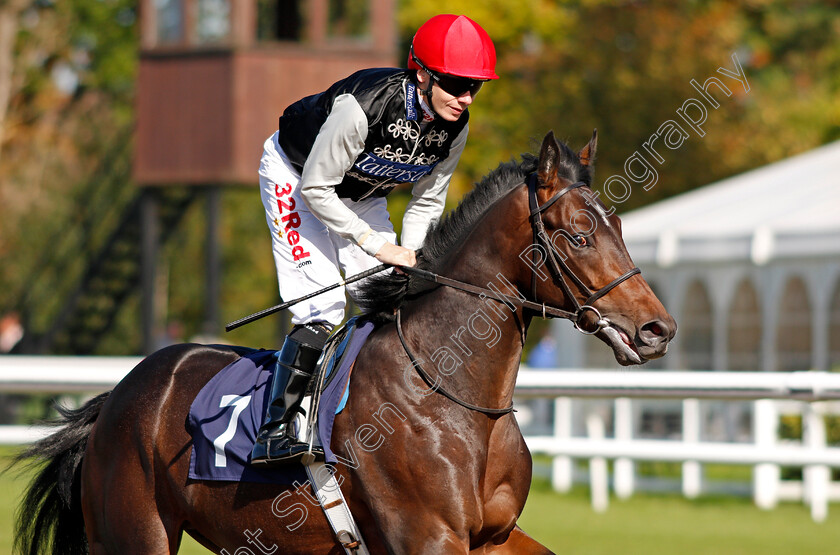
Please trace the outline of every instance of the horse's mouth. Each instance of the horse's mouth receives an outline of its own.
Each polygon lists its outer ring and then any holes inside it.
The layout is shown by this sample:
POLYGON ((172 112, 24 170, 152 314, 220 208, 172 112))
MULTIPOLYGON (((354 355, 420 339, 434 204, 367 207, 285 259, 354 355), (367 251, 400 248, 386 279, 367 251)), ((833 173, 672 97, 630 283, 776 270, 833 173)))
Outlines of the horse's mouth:
POLYGON ((616 359, 618 363, 625 366, 644 363, 647 360, 641 356, 628 333, 621 328, 611 323, 601 330, 605 339, 612 348, 616 359))

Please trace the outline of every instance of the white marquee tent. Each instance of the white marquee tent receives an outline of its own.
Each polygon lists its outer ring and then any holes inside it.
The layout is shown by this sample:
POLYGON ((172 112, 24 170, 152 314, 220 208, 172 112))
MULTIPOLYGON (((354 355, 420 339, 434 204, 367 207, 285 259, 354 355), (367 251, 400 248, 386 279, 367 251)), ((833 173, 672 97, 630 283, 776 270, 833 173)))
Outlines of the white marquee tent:
POLYGON ((680 262, 714 262, 739 260, 762 264, 774 259, 840 256, 840 141, 701 188, 629 213, 622 217, 625 241, 637 262, 668 267, 680 262))
MULTIPOLYGON (((651 366, 671 369, 756 370, 830 369, 840 366, 840 141, 709 185, 622 215, 624 237, 631 255, 680 326, 669 355, 651 366)), ((575 334, 563 321, 556 325, 561 367, 613 367, 612 355, 606 347, 575 334)), ((632 194, 645 194, 640 188, 632 194)))

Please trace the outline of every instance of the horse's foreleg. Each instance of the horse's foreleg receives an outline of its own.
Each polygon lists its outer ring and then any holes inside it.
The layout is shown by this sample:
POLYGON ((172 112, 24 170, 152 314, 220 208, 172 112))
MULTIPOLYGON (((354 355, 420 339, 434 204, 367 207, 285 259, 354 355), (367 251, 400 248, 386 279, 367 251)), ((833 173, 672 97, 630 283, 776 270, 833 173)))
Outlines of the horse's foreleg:
POLYGON ((529 536, 517 525, 511 532, 507 539, 503 544, 486 547, 472 552, 475 553, 498 555, 512 554, 513 555, 553 555, 553 552, 529 536))

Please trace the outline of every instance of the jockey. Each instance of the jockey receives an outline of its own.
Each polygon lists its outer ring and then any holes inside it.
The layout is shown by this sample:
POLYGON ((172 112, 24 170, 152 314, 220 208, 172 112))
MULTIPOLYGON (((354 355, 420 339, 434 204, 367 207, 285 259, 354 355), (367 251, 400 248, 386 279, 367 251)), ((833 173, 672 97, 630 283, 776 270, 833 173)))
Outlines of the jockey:
MULTIPOLYGON (((261 195, 270 232, 281 297, 290 300, 341 281, 340 268, 348 277, 382 263, 411 267, 416 263, 415 250, 422 245, 429 225, 441 216, 450 180, 468 137, 468 108, 485 81, 498 78, 495 72, 496 53, 489 35, 467 16, 438 15, 425 22, 414 35, 408 58, 408 69, 384 68, 360 70, 323 91, 290 105, 279 119, 279 129, 265 143, 259 171, 261 195), (412 183, 412 198, 404 213, 400 247, 397 242, 384 197, 401 183, 412 183)), ((292 424, 330 331, 344 319, 345 297, 344 287, 291 306, 293 328, 280 351, 272 382, 268 409, 251 457, 252 465, 295 460, 308 450, 308 445, 297 441, 292 424)), ((351 296, 359 285, 346 286, 351 296)))

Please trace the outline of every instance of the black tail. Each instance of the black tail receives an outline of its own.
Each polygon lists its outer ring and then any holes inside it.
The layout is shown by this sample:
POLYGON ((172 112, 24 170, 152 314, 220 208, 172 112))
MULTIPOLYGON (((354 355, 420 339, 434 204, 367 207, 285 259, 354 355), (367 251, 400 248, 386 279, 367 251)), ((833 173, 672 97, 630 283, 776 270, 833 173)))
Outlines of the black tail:
POLYGON ((15 552, 25 555, 51 554, 62 555, 80 555, 89 553, 81 509, 80 490, 80 476, 81 464, 90 432, 110 391, 96 397, 77 410, 58 408, 61 417, 52 423, 63 427, 57 431, 32 445, 16 458, 15 464, 26 460, 33 465, 46 461, 30 485, 16 515, 15 532, 15 552))

